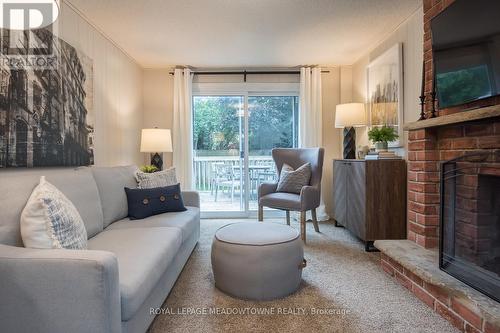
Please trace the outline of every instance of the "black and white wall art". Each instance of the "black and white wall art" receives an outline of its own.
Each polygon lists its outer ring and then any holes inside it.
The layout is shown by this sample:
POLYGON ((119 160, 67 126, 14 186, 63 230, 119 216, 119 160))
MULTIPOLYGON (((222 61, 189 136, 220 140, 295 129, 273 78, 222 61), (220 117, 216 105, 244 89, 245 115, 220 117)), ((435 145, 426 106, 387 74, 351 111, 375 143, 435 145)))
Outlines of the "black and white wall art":
POLYGON ((0 168, 15 167, 72 166, 92 165, 94 161, 94 150, 93 67, 92 60, 69 44, 54 35, 50 28, 27 31, 1 30, 0 99, 0 168))

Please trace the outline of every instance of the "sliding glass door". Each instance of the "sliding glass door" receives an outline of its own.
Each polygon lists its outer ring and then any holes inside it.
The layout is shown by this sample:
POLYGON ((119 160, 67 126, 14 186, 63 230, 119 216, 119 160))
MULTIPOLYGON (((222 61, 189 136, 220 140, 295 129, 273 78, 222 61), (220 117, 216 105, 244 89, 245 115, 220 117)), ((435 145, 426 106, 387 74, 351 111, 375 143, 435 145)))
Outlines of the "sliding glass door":
POLYGON ((254 211, 258 209, 257 194, 258 186, 263 182, 268 182, 276 179, 276 172, 274 163, 271 154, 272 149, 280 147, 285 148, 297 147, 298 133, 298 97, 294 96, 257 96, 250 95, 248 99, 248 163, 249 195, 249 209, 254 211))
POLYGON ((276 180, 276 171, 271 155, 271 149, 278 147, 297 148, 298 132, 298 96, 291 94, 269 95, 244 93, 236 95, 194 95, 193 100, 193 143, 194 151, 193 165, 195 185, 201 196, 201 212, 217 212, 227 216, 245 216, 257 210, 257 191, 260 183, 276 180))

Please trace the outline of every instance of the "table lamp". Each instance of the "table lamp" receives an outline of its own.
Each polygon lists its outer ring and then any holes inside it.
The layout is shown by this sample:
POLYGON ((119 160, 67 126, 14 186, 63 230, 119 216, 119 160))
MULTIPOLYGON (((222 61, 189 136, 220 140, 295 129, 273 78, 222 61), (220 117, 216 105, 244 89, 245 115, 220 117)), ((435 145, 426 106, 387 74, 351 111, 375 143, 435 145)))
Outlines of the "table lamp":
POLYGON ((363 103, 349 103, 345 104, 340 104, 336 106, 335 127, 344 129, 343 150, 343 159, 356 159, 356 150, 355 137, 356 139, 355 127, 359 127, 366 126, 366 118, 365 107, 363 103))
POLYGON ((140 152, 147 153, 151 153, 151 165, 157 166, 158 170, 162 170, 163 164, 162 156, 158 153, 172 152, 172 144, 171 133, 170 129, 162 129, 154 128, 152 129, 142 129, 141 138, 141 143, 140 152))

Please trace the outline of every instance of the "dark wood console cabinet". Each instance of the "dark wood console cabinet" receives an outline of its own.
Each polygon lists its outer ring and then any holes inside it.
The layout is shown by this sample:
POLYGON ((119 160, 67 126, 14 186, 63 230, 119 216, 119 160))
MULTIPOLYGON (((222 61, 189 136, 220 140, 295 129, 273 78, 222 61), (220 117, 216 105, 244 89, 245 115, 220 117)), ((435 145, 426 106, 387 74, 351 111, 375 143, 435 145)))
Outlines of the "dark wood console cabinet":
POLYGON ((343 226, 359 238, 365 242, 365 249, 369 251, 375 240, 390 239, 406 239, 406 179, 407 173, 405 160, 334 160, 334 208, 336 224, 343 226))

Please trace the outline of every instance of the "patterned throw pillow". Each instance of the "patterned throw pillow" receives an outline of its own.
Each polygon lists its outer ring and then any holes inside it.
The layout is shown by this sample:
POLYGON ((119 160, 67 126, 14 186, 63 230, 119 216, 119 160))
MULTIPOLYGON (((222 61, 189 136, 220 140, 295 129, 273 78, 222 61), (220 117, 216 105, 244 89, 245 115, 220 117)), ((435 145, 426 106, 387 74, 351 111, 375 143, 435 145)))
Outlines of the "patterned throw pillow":
POLYGON ((84 223, 76 208, 68 198, 53 185, 46 181, 45 177, 41 177, 40 182, 33 191, 21 215, 21 235, 25 247, 33 248, 76 249, 87 249, 87 234, 84 223))
POLYGON ((160 187, 170 186, 174 185, 178 183, 176 176, 175 168, 173 167, 165 170, 152 173, 145 173, 141 171, 136 171, 136 177, 138 184, 138 188, 143 189, 148 189, 160 187))
POLYGON ((277 192, 283 192, 299 194, 303 186, 309 185, 310 180, 312 172, 311 165, 310 163, 306 163, 295 170, 290 166, 288 164, 284 164, 282 168, 279 180, 277 187, 277 192))

